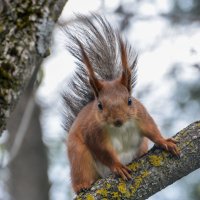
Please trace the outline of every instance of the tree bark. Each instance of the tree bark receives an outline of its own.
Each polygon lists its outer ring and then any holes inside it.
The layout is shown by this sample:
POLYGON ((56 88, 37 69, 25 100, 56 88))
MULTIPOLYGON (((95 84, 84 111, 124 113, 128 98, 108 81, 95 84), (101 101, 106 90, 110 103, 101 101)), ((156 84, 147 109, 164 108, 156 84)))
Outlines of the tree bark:
POLYGON ((20 96, 34 73, 38 70, 43 58, 48 55, 48 49, 50 41, 50 36, 54 26, 55 22, 58 18, 65 4, 66 0, 39 0, 35 1, 31 0, 17 0, 13 1, 9 0, 0 0, 0 76, 0 134, 5 129, 6 121, 9 117, 20 96))
POLYGON ((110 175, 105 179, 100 179, 94 184, 90 190, 81 193, 74 199, 79 200, 85 199, 90 200, 114 199, 135 200, 144 200, 171 184, 195 170, 200 168, 200 121, 191 124, 187 127, 179 132, 174 137, 178 142, 177 144, 181 154, 180 158, 176 158, 169 153, 158 148, 154 146, 147 154, 143 156, 139 159, 132 162, 129 167, 132 171, 132 180, 128 181, 124 181, 114 175, 110 175))

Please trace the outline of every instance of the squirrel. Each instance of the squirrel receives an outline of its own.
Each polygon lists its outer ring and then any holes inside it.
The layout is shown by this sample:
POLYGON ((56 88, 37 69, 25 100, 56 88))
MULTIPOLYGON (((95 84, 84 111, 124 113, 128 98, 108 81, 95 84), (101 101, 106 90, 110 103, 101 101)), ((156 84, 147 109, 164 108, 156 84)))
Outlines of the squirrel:
POLYGON ((139 157, 148 151, 148 140, 150 140, 163 149, 170 152, 175 156, 179 156, 179 152, 176 144, 176 140, 172 138, 166 139, 162 136, 156 124, 142 103, 134 97, 132 95, 136 81, 136 72, 137 56, 129 44, 123 40, 118 31, 114 30, 104 16, 93 14, 91 16, 77 15, 77 22, 67 28, 63 27, 64 32, 71 41, 66 45, 70 52, 77 60, 77 68, 74 75, 68 83, 67 91, 64 92, 63 97, 65 105, 65 129, 69 132, 67 142, 67 151, 71 169, 71 175, 72 187, 76 193, 89 188, 99 177, 105 177, 110 173, 114 173, 126 180, 131 179, 131 172, 127 165, 134 159, 139 157))

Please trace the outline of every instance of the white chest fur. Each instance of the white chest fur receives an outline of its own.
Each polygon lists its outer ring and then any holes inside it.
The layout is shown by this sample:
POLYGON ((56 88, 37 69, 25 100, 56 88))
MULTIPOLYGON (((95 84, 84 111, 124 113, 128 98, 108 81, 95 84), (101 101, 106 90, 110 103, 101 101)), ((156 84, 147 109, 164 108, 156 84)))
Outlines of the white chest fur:
MULTIPOLYGON (((108 133, 112 144, 114 148, 118 155, 118 157, 121 163, 125 164, 125 165, 131 162, 136 155, 137 152, 140 144, 141 142, 141 135, 140 135, 134 122, 134 121, 131 120, 127 122, 122 126, 120 127, 115 127, 111 125, 107 126, 106 129, 108 133)), ((96 163, 97 169, 101 176, 104 177, 110 172, 108 168, 104 165, 101 163, 97 161, 96 163)))

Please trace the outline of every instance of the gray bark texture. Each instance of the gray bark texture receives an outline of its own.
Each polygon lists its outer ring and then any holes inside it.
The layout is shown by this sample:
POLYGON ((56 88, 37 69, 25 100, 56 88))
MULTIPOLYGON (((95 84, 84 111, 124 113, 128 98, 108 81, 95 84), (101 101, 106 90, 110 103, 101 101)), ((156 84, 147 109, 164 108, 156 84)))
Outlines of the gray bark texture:
POLYGON ((187 127, 179 132, 174 137, 178 142, 177 144, 181 154, 180 158, 176 158, 169 153, 158 148, 154 146, 149 152, 137 160, 133 161, 129 166, 132 172, 132 180, 128 181, 124 181, 120 178, 116 177, 115 175, 111 175, 104 179, 100 179, 94 184, 90 190, 82 192, 74 198, 77 200, 99 200, 106 199, 121 200, 119 199, 128 200, 144 200, 171 184, 195 170, 200 168, 200 121, 191 124, 187 127))
POLYGON ((0 0, 0 76, 0 134, 5 128, 6 122, 9 117, 19 98, 33 74, 37 72, 41 63, 43 58, 49 54, 50 37, 55 23, 59 16, 67 0, 13 0, 15 1, 7 0, 0 0))

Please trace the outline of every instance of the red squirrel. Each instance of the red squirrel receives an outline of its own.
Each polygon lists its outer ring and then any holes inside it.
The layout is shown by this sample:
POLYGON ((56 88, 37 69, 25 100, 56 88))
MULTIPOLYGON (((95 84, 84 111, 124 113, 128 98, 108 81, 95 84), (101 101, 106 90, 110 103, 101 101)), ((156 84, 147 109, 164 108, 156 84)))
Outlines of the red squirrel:
POLYGON ((139 100, 132 96, 136 79, 136 69, 137 57, 130 45, 123 41, 119 33, 113 29, 106 19, 98 15, 89 16, 77 15, 77 22, 73 25, 63 29, 72 43, 67 44, 69 50, 78 60, 78 65, 77 70, 68 85, 68 89, 63 96, 66 106, 66 121, 65 125, 66 129, 69 133, 67 141, 67 148, 68 156, 71 168, 71 178, 73 190, 77 193, 84 189, 90 188, 93 183, 100 177, 104 177, 112 172, 118 175, 125 180, 131 179, 131 174, 129 169, 126 165, 136 158, 147 152, 148 148, 148 138, 158 146, 172 153, 173 155, 178 156, 179 152, 176 145, 176 141, 172 138, 166 139, 162 136, 153 119, 139 100))

